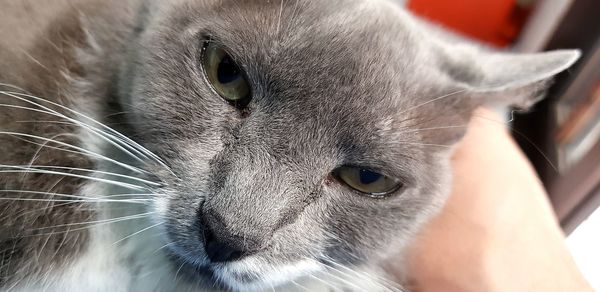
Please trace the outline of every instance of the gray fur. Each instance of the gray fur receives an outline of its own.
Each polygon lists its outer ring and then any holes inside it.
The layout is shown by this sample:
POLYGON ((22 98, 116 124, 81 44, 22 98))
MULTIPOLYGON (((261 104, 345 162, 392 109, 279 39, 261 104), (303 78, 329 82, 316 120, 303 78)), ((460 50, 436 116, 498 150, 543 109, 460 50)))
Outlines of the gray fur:
MULTIPOLYGON (((539 98, 541 90, 552 76, 569 67, 579 56, 577 50, 525 55, 494 52, 435 33, 394 4, 385 0, 211 1, 189 0, 153 1, 131 2, 131 11, 111 2, 101 10, 84 9, 84 28, 78 27, 88 37, 87 44, 73 44, 76 49, 54 53, 54 58, 76 59, 78 68, 53 68, 55 73, 65 69, 80 82, 60 82, 71 94, 57 101, 68 106, 80 105, 86 97, 102 110, 91 114, 100 118, 113 111, 125 111, 125 115, 103 118, 104 123, 120 123, 119 129, 162 158, 173 174, 158 165, 141 165, 163 184, 157 191, 156 204, 166 206, 153 220, 164 223, 163 241, 175 243, 165 248, 174 268, 192 283, 211 274, 218 281, 210 284, 235 289, 283 284, 303 275, 303 271, 272 283, 267 280, 277 268, 309 259, 326 265, 329 260, 347 266, 376 266, 403 248, 425 220, 437 211, 447 195, 451 178, 448 161, 454 145, 464 134, 473 109, 484 104, 529 106, 539 98), (206 35, 225 46, 248 74, 254 97, 245 112, 234 108, 212 91, 199 66, 202 41, 206 35), (392 196, 379 200, 360 195, 329 176, 332 170, 342 165, 357 165, 372 168, 402 180, 405 186, 392 196), (236 272, 227 264, 213 264, 208 261, 201 241, 206 223, 216 228, 217 236, 231 239, 242 248, 256 250, 250 257, 261 265, 236 272)), ((2 164, 26 164, 34 150, 18 155, 8 150, 11 158, 2 164)), ((10 283, 19 269, 3 269, 5 283, 10 283)), ((54 164, 76 166, 90 161, 72 162, 62 159, 54 164)), ((11 187, 13 178, 0 180, 1 188, 11 187)), ((48 97, 53 94, 44 87, 35 94, 48 97)), ((25 66, 25 74, 45 74, 25 66)), ((17 259, 23 266, 31 262, 24 257, 17 259)), ((52 269, 54 258, 41 267, 52 269)), ((0 147, 8 148, 8 140, 0 140, 0 147)), ((0 75, 9 83, 18 83, 8 76, 0 75)), ((59 208, 50 208, 45 212, 64 212, 59 208)), ((1 119, 3 129, 11 124, 1 119)), ((0 54, 0 62, 7 58, 8 54, 0 54)))

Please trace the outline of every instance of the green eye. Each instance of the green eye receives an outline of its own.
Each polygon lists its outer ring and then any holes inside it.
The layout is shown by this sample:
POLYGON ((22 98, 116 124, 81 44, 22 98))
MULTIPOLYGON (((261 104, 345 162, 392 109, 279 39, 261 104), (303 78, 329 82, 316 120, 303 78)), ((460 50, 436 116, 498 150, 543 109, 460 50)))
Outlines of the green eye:
POLYGON ((246 105, 250 98, 250 87, 243 72, 228 53, 220 46, 211 40, 207 40, 204 45, 202 63, 206 77, 216 92, 224 99, 236 105, 246 105))
POLYGON ((353 189, 362 193, 375 197, 383 197, 394 192, 403 186, 403 184, 399 180, 391 178, 371 170, 364 168, 348 166, 342 166, 334 171, 333 174, 341 181, 353 189))

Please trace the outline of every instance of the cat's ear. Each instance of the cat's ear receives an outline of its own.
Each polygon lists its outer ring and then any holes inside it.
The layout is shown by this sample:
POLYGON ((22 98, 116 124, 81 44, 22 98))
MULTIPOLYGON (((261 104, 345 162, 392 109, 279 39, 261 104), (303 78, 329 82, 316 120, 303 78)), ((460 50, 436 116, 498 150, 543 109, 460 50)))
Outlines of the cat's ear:
POLYGON ((454 51, 447 51, 447 58, 442 67, 446 74, 480 98, 475 104, 495 104, 527 108, 537 101, 553 76, 567 69, 577 61, 581 54, 579 50, 561 50, 539 53, 520 54, 491 52, 472 48, 460 49, 455 46, 454 51))

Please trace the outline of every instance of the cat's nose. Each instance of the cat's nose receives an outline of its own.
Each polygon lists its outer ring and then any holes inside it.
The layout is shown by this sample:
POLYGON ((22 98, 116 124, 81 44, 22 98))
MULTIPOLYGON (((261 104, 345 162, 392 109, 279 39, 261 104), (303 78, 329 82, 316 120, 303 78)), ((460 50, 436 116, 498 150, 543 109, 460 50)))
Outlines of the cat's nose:
POLYGON ((204 232, 204 236, 205 250, 209 259, 213 262, 221 262, 234 261, 240 259, 247 253, 237 247, 226 241, 221 241, 217 239, 212 231, 209 229, 204 232))
POLYGON ((202 219, 203 224, 203 240, 206 254, 212 262, 225 262, 238 260, 256 252, 260 249, 262 241, 256 236, 243 231, 234 229, 234 226, 226 226, 220 216, 210 211, 205 213, 202 219))

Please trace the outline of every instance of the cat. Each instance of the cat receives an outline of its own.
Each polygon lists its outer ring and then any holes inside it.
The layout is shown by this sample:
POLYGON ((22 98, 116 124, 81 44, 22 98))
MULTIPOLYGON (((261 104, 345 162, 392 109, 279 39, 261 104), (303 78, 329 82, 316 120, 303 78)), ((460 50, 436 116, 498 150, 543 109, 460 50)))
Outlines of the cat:
POLYGON ((0 16, 0 258, 0 286, 3 291, 159 291, 339 290, 396 291, 404 290, 383 272, 380 264, 393 257, 401 262, 401 252, 419 229, 442 206, 451 185, 450 155, 464 134, 474 109, 484 105, 529 107, 539 99, 553 76, 571 66, 580 57, 577 49, 527 54, 497 52, 451 36, 412 16, 391 0, 294 0, 290 1, 178 0, 110 0, 2 1, 0 16))

